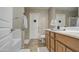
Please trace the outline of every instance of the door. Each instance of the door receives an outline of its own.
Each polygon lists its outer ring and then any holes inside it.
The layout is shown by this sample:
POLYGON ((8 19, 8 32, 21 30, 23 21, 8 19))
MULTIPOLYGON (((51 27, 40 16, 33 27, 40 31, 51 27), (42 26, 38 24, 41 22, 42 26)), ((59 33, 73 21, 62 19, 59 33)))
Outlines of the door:
POLYGON ((56 41, 56 52, 71 52, 73 51, 69 48, 65 46, 59 42, 56 41))
POLYGON ((56 42, 56 52, 65 52, 65 49, 66 47, 57 41, 56 42))
POLYGON ((55 39, 51 38, 51 52, 54 52, 55 48, 54 50, 54 40, 55 39))
POLYGON ((50 52, 51 50, 51 43, 50 36, 50 32, 48 31, 46 31, 45 36, 45 41, 46 47, 47 47, 50 52))
POLYGON ((38 39, 39 35, 38 34, 38 23, 39 17, 39 13, 30 13, 30 24, 29 22, 30 28, 30 39, 38 39))

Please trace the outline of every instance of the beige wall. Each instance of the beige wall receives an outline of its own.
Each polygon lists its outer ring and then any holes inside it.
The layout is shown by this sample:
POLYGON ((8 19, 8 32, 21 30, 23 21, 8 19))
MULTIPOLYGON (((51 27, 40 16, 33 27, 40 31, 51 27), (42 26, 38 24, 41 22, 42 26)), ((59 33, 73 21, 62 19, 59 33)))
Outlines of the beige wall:
POLYGON ((55 8, 54 7, 50 7, 48 11, 48 28, 51 28, 50 24, 51 20, 54 20, 55 18, 55 8))

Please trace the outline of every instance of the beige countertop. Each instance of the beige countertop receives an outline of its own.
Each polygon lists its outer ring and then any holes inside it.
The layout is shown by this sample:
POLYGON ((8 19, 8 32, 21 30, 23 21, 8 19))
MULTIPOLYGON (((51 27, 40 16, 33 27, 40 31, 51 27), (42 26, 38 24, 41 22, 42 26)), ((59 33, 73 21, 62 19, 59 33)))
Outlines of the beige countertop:
POLYGON ((79 39, 79 31, 57 31, 49 29, 46 29, 46 30, 57 33, 62 34, 68 36, 79 39))

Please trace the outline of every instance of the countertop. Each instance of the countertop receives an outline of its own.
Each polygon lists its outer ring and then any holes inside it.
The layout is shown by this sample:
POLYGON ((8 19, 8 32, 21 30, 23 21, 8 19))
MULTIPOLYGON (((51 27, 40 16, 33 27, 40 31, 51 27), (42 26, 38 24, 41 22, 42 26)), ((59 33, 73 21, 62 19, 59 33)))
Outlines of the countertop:
POLYGON ((68 36, 79 39, 79 31, 56 31, 58 30, 54 31, 56 30, 47 29, 46 30, 57 33, 62 34, 68 36))

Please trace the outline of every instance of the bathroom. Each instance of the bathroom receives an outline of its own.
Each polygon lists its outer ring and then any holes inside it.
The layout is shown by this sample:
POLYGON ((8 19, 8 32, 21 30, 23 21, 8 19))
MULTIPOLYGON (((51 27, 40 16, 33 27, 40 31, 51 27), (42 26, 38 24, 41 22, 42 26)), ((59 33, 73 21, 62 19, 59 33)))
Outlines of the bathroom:
POLYGON ((10 52, 8 51, 16 52, 14 51, 19 52, 17 51, 22 52, 49 52, 49 49, 47 49, 45 40, 46 36, 46 32, 47 30, 50 31, 60 31, 58 32, 68 31, 70 32, 71 31, 75 32, 76 30, 78 33, 79 29, 78 27, 79 25, 79 21, 78 17, 79 13, 79 8, 77 7, 5 7, 1 8, 0 6, 0 18, 1 16, 0 27, 1 28, 0 31, 1 33, 0 34, 1 35, 4 35, 1 37, 0 35, 0 37, 2 39, 4 40, 1 40, 0 42, 4 42, 1 44, 0 43, 1 49, 0 47, 0 51, 7 51, 10 52), (9 34, 11 32, 11 34, 7 37, 3 38, 5 36, 7 36, 2 34, 6 33, 7 34, 9 34), (10 41, 11 42, 7 43, 5 42, 10 41), (6 44, 4 45, 3 45, 4 43, 6 44), (8 20, 9 22, 6 21, 8 20), (8 40, 11 39, 13 40, 8 40), (5 13, 2 13, 3 12, 5 13), (8 23, 10 24, 7 24, 8 23), (6 38, 6 41, 5 39, 6 38), (5 49, 6 47, 6 50, 5 49))

